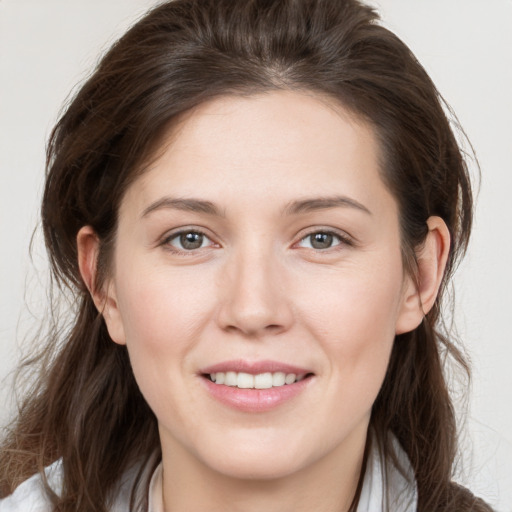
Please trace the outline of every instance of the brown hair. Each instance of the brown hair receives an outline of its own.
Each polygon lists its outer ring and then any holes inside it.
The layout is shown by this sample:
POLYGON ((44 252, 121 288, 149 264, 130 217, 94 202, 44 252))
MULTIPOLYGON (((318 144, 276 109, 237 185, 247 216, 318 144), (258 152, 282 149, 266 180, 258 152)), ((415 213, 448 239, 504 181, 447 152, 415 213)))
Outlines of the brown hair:
MULTIPOLYGON (((427 234, 426 220, 433 214, 442 217, 450 230, 452 245, 442 289, 434 307, 416 330, 396 337, 386 378, 373 408, 371 426, 386 457, 395 457, 387 432, 392 431, 408 455, 417 480, 419 512, 490 510, 485 504, 450 482, 456 453, 456 425, 454 411, 443 372, 443 358, 452 358, 465 372, 469 370, 459 349, 439 330, 442 292, 467 244, 472 221, 472 194, 466 165, 443 108, 443 101, 431 80, 404 43, 380 24, 375 11, 355 0, 176 0, 157 6, 114 45, 68 107, 52 133, 47 152, 47 176, 42 206, 43 229, 53 273, 61 288, 69 287, 76 298, 76 317, 71 328, 63 334, 55 328, 44 351, 33 360, 41 365, 40 377, 24 402, 12 430, 3 442, 0 453, 0 497, 8 495, 21 481, 34 474, 56 459, 62 459, 63 485, 61 497, 47 490, 57 511, 106 510, 112 491, 121 475, 136 464, 147 460, 160 450, 156 419, 136 386, 126 348, 111 342, 104 323, 80 277, 77 262, 76 232, 84 225, 92 226, 100 238, 99 285, 108 272, 109 259, 115 240, 118 207, 126 189, 143 169, 161 135, 178 115, 214 97, 282 89, 314 91, 328 96, 371 123, 381 144, 383 178, 399 204, 405 269, 414 274, 415 253, 427 234)), ((135 510, 135 491, 131 503, 135 510)))

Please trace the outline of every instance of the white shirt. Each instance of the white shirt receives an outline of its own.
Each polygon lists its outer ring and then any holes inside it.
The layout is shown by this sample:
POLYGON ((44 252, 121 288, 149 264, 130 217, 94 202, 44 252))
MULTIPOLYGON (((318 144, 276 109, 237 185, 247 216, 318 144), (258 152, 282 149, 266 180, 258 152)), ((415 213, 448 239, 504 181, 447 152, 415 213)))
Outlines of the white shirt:
MULTIPOLYGON (((417 506, 417 494, 412 469, 405 453, 395 441, 395 446, 399 459, 407 474, 407 479, 388 461, 384 461, 379 450, 373 447, 369 455, 357 512, 416 512, 417 506), (388 500, 389 509, 386 505, 386 495, 388 500), (387 479, 384 470, 387 466, 387 479)), ((0 501, 0 512, 51 512, 51 506, 44 493, 40 476, 37 474, 21 484, 12 495, 0 501)), ((162 468, 161 463, 153 473, 150 484, 148 512, 164 512, 162 492, 162 468)), ((128 475, 121 483, 111 512, 125 512, 129 511, 129 505, 132 481, 132 476, 128 475)), ((56 492, 60 491, 62 472, 61 462, 57 461, 45 470, 50 485, 56 492)))

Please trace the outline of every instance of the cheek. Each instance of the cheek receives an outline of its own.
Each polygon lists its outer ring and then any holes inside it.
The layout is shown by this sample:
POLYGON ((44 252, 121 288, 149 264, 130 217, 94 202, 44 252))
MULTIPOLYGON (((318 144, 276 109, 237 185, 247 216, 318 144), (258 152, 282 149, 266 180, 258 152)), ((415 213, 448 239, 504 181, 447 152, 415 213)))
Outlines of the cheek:
POLYGON ((204 311, 208 306, 207 298, 211 295, 210 290, 206 289, 197 282, 197 275, 183 270, 171 272, 167 269, 150 268, 146 270, 139 268, 137 277, 120 275, 117 288, 118 304, 125 330, 128 345, 143 344, 150 350, 167 349, 178 351, 189 344, 200 327, 201 320, 205 315, 204 311))
MULTIPOLYGON (((330 370, 339 384, 344 385, 349 381, 358 391, 358 399, 363 394, 373 400, 384 378, 395 335, 395 327, 402 296, 402 267, 398 263, 385 265, 386 271, 382 270, 379 265, 366 266, 364 270, 353 268, 343 273, 324 280, 321 293, 315 293, 315 299, 304 303, 301 315, 306 326, 320 342, 329 358, 330 370)), ((320 285, 322 281, 316 280, 316 286, 320 285)))
POLYGON ((124 329, 127 348, 135 377, 144 396, 153 409, 159 410, 162 400, 162 395, 171 383, 180 383, 179 379, 183 374, 190 373, 189 356, 199 342, 202 323, 207 316, 209 290, 197 286, 194 277, 183 271, 176 273, 159 271, 156 267, 147 270, 141 265, 136 274, 119 273, 116 287, 118 306, 124 329))
POLYGON ((199 342, 202 323, 207 316, 209 290, 195 286, 197 276, 189 275, 183 270, 177 273, 162 271, 155 267, 146 269, 140 264, 137 273, 118 272, 116 289, 118 305, 126 338, 126 344, 135 378, 143 395, 159 419, 167 417, 170 407, 173 416, 179 415, 180 407, 176 405, 183 401, 186 394, 182 386, 183 376, 191 373, 190 356, 199 342))
POLYGON ((358 340, 378 343, 379 339, 393 337, 402 298, 402 270, 400 265, 389 265, 380 271, 378 266, 372 269, 369 265, 362 268, 353 267, 330 275, 313 275, 296 291, 303 299, 302 311, 322 332, 345 342, 358 340), (310 292, 316 290, 315 294, 310 292))

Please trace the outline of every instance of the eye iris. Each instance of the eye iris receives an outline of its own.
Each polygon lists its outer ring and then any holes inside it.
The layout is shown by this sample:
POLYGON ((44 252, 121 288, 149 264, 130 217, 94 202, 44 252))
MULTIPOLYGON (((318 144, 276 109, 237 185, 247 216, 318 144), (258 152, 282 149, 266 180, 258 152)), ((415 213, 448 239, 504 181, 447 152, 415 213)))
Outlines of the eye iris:
POLYGON ((313 248, 318 249, 325 249, 331 247, 333 242, 333 235, 328 233, 316 233, 311 236, 311 244, 313 248))
POLYGON ((180 242, 183 248, 191 250, 196 249, 201 247, 203 242, 203 235, 199 233, 189 232, 190 233, 180 234, 180 242))

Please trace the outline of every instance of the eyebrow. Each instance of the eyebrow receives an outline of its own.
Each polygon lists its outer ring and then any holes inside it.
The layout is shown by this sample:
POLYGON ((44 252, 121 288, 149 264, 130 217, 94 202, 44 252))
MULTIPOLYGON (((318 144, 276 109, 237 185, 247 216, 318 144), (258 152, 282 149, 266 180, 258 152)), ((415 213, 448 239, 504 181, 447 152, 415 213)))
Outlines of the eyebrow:
MULTIPOLYGON (((283 216, 297 215, 314 211, 339 207, 352 208, 363 212, 367 214, 372 215, 371 211, 365 206, 359 202, 351 198, 344 196, 334 196, 330 197, 318 197, 292 201, 285 206, 282 211, 283 216)), ((173 209, 198 213, 202 213, 219 217, 225 217, 225 212, 221 211, 214 203, 205 200, 190 198, 180 198, 164 197, 154 202, 143 211, 141 218, 145 217, 154 211, 162 209, 173 209)))
POLYGON ((141 217, 145 217, 154 211, 162 209, 172 209, 202 213, 214 216, 225 217, 225 214, 213 203, 209 201, 191 198, 180 198, 164 197, 153 203, 144 210, 141 217))
POLYGON ((372 216, 372 212, 365 206, 359 202, 351 198, 344 196, 332 196, 330 197, 308 198, 291 202, 284 207, 282 214, 285 215, 295 215, 320 210, 341 207, 346 207, 356 209, 372 216))

